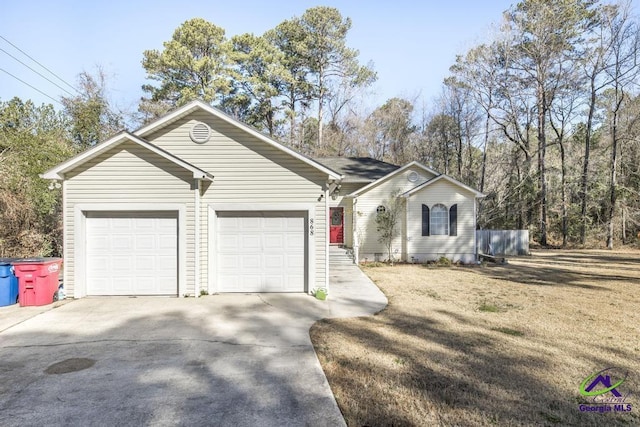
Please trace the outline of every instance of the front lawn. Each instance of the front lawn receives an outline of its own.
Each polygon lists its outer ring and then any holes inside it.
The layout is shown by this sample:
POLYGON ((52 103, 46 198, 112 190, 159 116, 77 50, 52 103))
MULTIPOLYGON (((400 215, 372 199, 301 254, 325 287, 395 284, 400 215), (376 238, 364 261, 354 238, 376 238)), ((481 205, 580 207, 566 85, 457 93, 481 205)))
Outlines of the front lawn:
MULTIPOLYGON (((510 259, 506 266, 428 268, 417 264, 363 269, 389 298, 389 306, 376 316, 353 319, 323 320, 312 327, 311 336, 319 358, 345 419, 350 426, 417 425, 640 425, 640 251, 539 251, 528 257, 510 259), (581 412, 580 405, 591 399, 580 394, 580 384, 590 375, 611 366, 628 372, 628 378, 617 389, 624 395, 631 393, 624 403, 632 404, 630 412, 611 411, 602 413, 581 412)), ((619 370, 610 372, 613 376, 621 374, 619 370)))

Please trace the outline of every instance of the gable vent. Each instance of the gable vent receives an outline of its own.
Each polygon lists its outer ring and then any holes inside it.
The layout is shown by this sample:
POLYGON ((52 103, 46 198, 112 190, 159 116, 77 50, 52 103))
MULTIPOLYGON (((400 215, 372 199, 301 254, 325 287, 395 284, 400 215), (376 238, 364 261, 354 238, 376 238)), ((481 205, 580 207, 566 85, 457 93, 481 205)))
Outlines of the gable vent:
POLYGON ((211 130, 210 128, 206 123, 198 122, 193 125, 190 131, 190 137, 192 141, 199 144, 205 143, 210 140, 211 130))

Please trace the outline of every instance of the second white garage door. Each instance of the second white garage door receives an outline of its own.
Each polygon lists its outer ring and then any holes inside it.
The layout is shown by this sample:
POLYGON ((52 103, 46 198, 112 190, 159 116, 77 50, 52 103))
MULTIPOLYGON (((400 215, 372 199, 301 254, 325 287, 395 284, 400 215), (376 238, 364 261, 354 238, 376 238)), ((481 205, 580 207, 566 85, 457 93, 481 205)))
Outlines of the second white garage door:
POLYGON ((305 292, 305 225, 306 221, 304 212, 218 212, 216 232, 213 237, 216 241, 218 291, 223 292, 305 292))
POLYGON ((86 216, 86 275, 88 295, 169 295, 176 296, 178 292, 178 229, 176 212, 88 212, 86 216))

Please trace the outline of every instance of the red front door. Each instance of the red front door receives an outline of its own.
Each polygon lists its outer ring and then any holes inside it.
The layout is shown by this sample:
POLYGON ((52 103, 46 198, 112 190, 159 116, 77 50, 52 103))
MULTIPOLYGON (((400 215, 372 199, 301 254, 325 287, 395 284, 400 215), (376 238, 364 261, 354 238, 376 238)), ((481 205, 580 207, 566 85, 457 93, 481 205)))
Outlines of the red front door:
POLYGON ((340 244, 344 243, 344 231, 343 208, 341 207, 331 207, 330 210, 330 243, 335 244, 340 244))

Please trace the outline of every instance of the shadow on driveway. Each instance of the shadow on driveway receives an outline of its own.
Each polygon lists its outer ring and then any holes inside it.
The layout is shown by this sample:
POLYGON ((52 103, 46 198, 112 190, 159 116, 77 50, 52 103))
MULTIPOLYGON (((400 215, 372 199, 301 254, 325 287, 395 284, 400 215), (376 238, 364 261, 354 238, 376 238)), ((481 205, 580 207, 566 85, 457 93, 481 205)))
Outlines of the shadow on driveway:
POLYGON ((387 300, 370 281, 364 288, 347 284, 332 288, 330 300, 323 302, 301 294, 263 294, 217 295, 194 299, 146 297, 142 298, 111 297, 76 300, 35 316, 0 332, 0 426, 44 425, 251 425, 272 426, 295 425, 336 426, 344 422, 310 342, 309 327, 320 318, 370 314, 383 308, 387 300))

